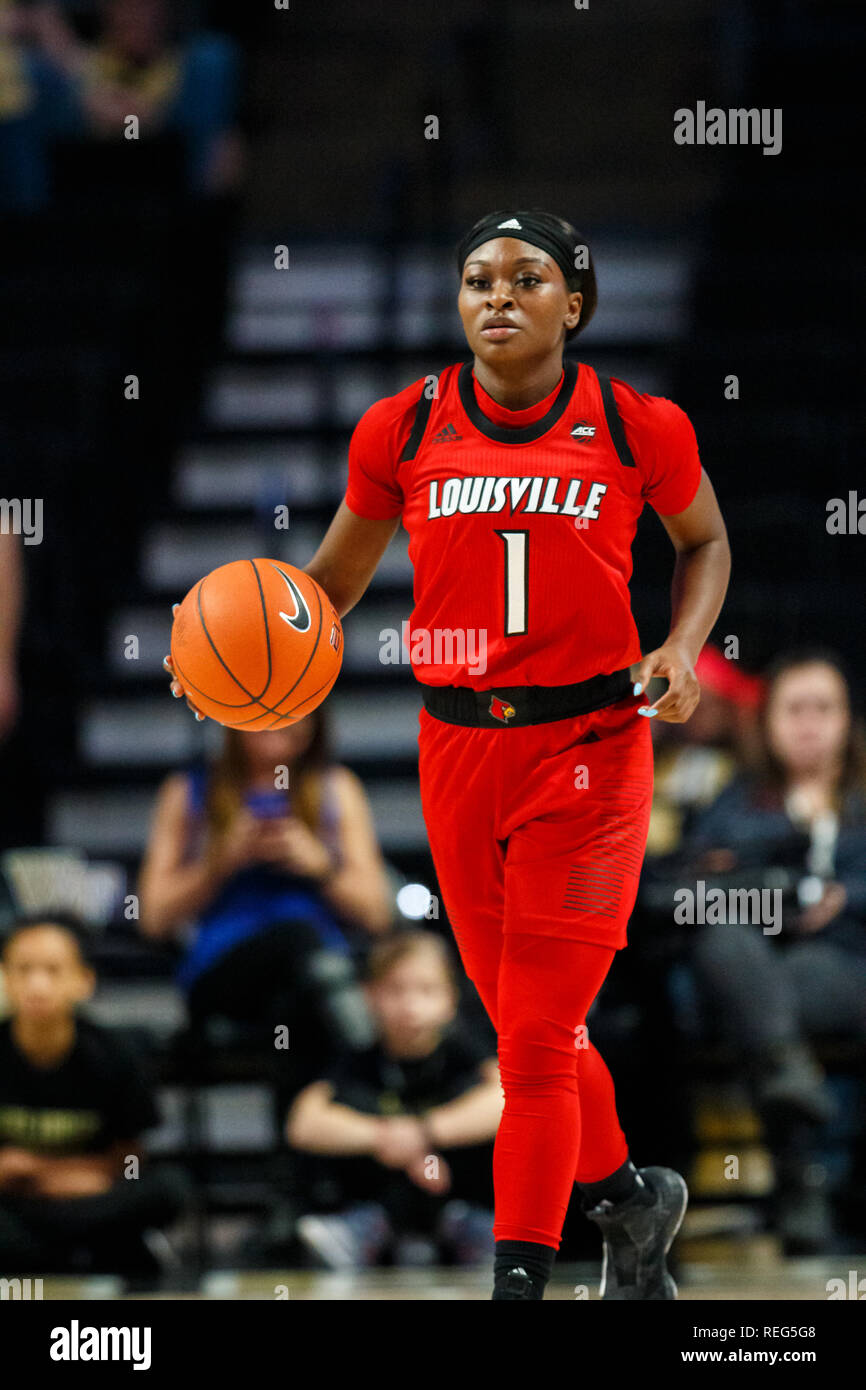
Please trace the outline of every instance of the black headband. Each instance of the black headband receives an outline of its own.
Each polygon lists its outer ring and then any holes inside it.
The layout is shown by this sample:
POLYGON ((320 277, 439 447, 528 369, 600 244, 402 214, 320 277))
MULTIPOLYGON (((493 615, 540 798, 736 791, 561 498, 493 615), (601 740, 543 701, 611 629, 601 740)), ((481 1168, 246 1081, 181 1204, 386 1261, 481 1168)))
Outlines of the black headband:
POLYGON ((573 244, 571 235, 563 230, 559 220, 543 212, 524 212, 510 213, 503 211, 492 214, 470 230, 459 243, 457 249, 458 271, 462 274, 464 265, 471 251, 485 242, 500 236, 512 236, 545 250, 561 268, 569 288, 580 287, 582 282, 582 271, 575 264, 575 253, 580 242, 573 244))

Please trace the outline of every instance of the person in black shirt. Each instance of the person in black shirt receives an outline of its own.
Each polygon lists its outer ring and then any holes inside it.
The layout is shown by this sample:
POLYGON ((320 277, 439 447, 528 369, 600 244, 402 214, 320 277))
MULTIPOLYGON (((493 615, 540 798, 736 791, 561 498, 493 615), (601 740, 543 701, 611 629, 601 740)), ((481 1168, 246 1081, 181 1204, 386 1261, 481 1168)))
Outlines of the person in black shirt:
POLYGON ((395 1263, 426 1262, 445 1252, 458 1263, 475 1264, 493 1254, 493 1212, 466 1198, 460 1157, 484 1144, 487 1161, 502 1111, 502 1095, 494 1050, 461 1031, 457 1024, 458 990, 445 941, 429 931, 405 929, 375 944, 368 955, 366 987, 370 1009, 379 1029, 379 1040, 366 1051, 348 1054, 297 1095, 288 1113, 286 1134, 292 1148, 322 1156, 315 1166, 321 1192, 330 1185, 341 1208, 335 1213, 310 1212, 297 1221, 298 1239, 330 1267, 349 1268, 372 1264, 389 1254, 395 1263))
POLYGON ((151 1091, 137 1060, 113 1031, 76 1016, 78 1007, 92 994, 96 976, 85 960, 83 935, 70 918, 19 919, 5 934, 0 955, 10 1016, 0 1022, 0 1269, 6 1274, 94 1271, 128 1274, 153 1271, 154 1260, 142 1240, 142 1232, 172 1223, 185 1204, 185 1185, 174 1171, 142 1169, 139 1136, 159 1122, 151 1091))

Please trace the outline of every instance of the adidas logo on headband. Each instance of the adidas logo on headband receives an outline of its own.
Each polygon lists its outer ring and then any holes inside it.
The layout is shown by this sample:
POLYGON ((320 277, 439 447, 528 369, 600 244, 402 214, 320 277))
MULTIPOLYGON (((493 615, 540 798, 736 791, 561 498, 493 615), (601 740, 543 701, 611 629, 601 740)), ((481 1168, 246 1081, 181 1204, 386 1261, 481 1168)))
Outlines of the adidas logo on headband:
POLYGON ((522 226, 515 217, 497 225, 497 229, 512 228, 522 230, 522 226))

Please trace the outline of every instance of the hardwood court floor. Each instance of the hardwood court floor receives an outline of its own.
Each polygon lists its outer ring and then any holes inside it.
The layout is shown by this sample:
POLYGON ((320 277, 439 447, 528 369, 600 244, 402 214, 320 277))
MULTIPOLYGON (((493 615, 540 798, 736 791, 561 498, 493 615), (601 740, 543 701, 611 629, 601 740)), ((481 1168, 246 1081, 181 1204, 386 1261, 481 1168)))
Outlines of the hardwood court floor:
MULTIPOLYGON (((273 1300, 279 1297, 297 1301, 490 1301, 490 1276, 487 1270, 470 1271, 448 1268, 381 1269, 335 1273, 289 1270, 219 1271, 204 1277, 196 1288, 167 1289, 160 1292, 125 1294, 116 1280, 44 1279, 43 1297, 47 1299, 273 1300)), ((681 1261, 678 1275, 680 1301, 776 1300, 827 1301, 829 1279, 849 1280, 849 1271, 866 1271, 866 1253, 796 1260, 780 1260, 771 1238, 756 1238, 733 1246, 730 1241, 691 1242, 690 1259, 681 1261)), ((545 1297, 552 1300, 598 1299, 599 1265, 570 1265, 556 1271, 545 1297)))

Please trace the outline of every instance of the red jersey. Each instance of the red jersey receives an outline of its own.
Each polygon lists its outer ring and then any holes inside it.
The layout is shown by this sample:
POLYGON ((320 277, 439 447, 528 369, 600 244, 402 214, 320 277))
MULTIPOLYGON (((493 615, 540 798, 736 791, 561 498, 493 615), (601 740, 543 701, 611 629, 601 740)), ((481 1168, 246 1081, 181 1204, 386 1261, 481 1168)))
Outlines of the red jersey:
POLYGON ((646 500, 661 516, 679 513, 693 501, 702 471, 694 429, 685 413, 668 399, 640 393, 622 381, 600 378, 591 366, 567 358, 559 384, 545 400, 524 411, 510 411, 493 401, 476 380, 471 362, 458 363, 372 404, 358 422, 350 444, 345 504, 359 516, 380 519, 403 516, 414 574, 414 607, 404 636, 415 677, 424 684, 470 686, 478 691, 500 686, 569 684, 624 668, 641 658, 640 642, 630 606, 631 545, 646 500))

